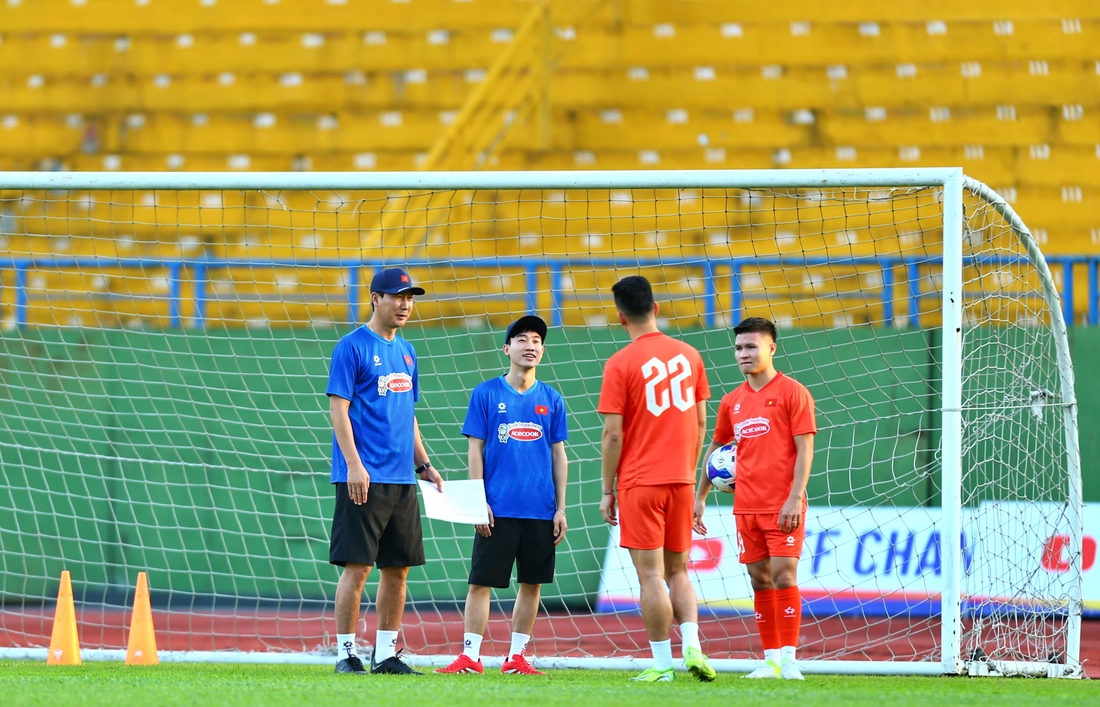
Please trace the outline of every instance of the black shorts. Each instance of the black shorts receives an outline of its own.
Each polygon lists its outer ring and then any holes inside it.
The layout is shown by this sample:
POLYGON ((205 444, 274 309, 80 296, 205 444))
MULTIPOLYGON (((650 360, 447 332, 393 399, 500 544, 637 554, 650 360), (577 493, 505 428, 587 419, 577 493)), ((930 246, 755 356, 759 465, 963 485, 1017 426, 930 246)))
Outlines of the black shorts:
POLYGON ((375 566, 379 568, 420 566, 425 564, 420 513, 417 496, 417 484, 403 484, 370 483, 366 501, 363 505, 355 505, 349 497, 346 483, 335 483, 336 500, 330 542, 330 563, 342 567, 349 563, 375 566))
POLYGON ((555 550, 553 520, 520 519, 495 517, 490 537, 486 538, 476 533, 474 540, 469 584, 503 589, 509 587, 513 565, 517 565, 517 582, 528 584, 549 584, 553 582, 555 569, 555 550))

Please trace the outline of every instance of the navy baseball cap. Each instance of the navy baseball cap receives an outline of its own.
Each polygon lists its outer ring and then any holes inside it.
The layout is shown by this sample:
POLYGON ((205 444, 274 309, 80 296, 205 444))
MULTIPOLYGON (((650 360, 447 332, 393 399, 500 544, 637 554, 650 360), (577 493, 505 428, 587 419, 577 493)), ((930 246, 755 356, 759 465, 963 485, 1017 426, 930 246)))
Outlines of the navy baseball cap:
POLYGON ((545 343, 547 331, 547 326, 544 320, 537 316, 533 315, 526 315, 517 320, 508 328, 504 343, 509 345, 513 338, 521 334, 529 332, 537 333, 545 343))
POLYGON ((402 294, 407 293, 415 295, 425 295, 425 289, 414 286, 411 277, 403 269, 394 267, 385 269, 374 275, 371 284, 371 292, 394 294, 402 294))

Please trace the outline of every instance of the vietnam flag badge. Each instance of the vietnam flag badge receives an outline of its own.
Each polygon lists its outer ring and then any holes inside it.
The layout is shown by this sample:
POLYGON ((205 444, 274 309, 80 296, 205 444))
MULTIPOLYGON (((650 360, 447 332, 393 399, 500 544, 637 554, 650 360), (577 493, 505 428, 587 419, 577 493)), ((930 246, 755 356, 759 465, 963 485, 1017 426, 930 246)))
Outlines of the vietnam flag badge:
POLYGON ((542 405, 535 405, 535 413, 538 415, 548 415, 549 413, 548 406, 542 405))
POLYGON ((765 407, 775 407, 777 404, 777 399, 773 398, 771 399, 766 399, 765 402, 765 407))

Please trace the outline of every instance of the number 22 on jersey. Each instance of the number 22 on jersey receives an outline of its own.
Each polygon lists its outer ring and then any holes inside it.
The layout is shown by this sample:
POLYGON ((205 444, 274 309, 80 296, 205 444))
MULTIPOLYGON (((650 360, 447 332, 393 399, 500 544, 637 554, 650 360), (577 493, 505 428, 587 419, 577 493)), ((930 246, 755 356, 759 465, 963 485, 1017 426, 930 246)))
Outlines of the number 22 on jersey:
POLYGON ((672 406, 683 412, 690 410, 695 404, 694 386, 684 384, 692 375, 691 364, 685 355, 679 354, 666 362, 654 357, 642 365, 641 370, 645 383, 646 408, 657 418, 672 406))

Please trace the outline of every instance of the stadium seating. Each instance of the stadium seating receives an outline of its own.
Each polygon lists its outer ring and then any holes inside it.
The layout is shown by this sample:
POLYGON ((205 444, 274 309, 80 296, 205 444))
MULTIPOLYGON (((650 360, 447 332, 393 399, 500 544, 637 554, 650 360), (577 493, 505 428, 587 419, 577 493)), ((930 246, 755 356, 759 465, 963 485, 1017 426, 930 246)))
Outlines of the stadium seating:
MULTIPOLYGON (((554 34, 565 49, 550 82, 550 145, 541 145, 534 121, 518 121, 490 169, 802 168, 936 166, 958 164, 1007 196, 1052 256, 1096 253, 1100 188, 1100 61, 1092 39, 1100 29, 1100 6, 1086 0, 1044 3, 950 2, 826 4, 805 0, 782 4, 580 0, 551 7, 554 34)), ((373 2, 369 13, 349 2, 129 0, 41 0, 0 4, 0 169, 155 170, 416 170, 535 4, 529 0, 373 2)), ((386 202, 381 194, 340 197, 150 193, 29 198, 0 194, 6 249, 13 255, 137 257, 344 258, 392 243, 376 231, 386 202)), ((434 258, 537 255, 598 256, 633 249, 642 257, 664 253, 707 257, 779 253, 792 232, 770 208, 732 209, 636 194, 631 203, 613 201, 573 222, 570 202, 528 203, 454 206, 450 233, 431 222, 404 221, 416 234, 410 249, 434 258)), ((210 319, 300 322, 331 305, 305 298, 293 313, 277 317, 263 298, 277 289, 250 291, 234 311, 220 299, 210 301, 210 319)), ((818 233, 794 232, 801 251, 824 254, 885 252, 872 223, 865 238, 826 222, 818 233)), ((143 317, 119 312, 119 298, 86 286, 92 316, 143 317)), ((676 290, 676 316, 698 317, 694 294, 676 290)), ((440 316, 461 315, 460 285, 440 316)), ((159 301, 146 315, 163 321, 168 311, 159 301)), ((579 303, 564 318, 590 316, 579 303)), ((493 293, 507 312, 508 289, 493 293)), ((74 302, 83 284, 66 282, 74 302)), ((1073 306, 1088 309, 1080 288, 1073 306)), ((796 306, 781 316, 802 316, 796 306)))

